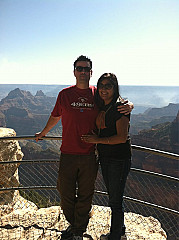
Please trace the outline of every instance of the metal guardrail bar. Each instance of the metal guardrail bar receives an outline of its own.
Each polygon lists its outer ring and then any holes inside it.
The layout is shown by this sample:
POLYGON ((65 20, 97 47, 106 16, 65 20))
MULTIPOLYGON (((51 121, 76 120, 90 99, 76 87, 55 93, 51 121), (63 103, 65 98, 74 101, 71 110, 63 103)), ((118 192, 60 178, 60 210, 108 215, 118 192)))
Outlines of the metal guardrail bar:
POLYGON ((4 161, 0 162, 0 166, 2 164, 16 164, 21 163, 19 164, 30 163, 42 163, 40 162, 47 163, 56 163, 60 161, 60 159, 37 159, 35 160, 26 160, 12 161, 4 161))
POLYGON ((131 168, 130 171, 136 172, 144 174, 151 175, 162 178, 164 178, 168 180, 177 181, 179 181, 179 178, 174 177, 158 173, 145 170, 141 169, 131 168))
POLYGON ((5 192, 19 190, 23 190, 38 189, 42 189, 40 190, 45 189, 49 189, 47 190, 51 189, 55 190, 58 188, 55 186, 30 186, 26 187, 18 187, 4 188, 0 188, 0 192, 5 192))
MULTIPOLYGON (((178 216, 179 214, 179 212, 173 209, 167 208, 162 206, 147 202, 137 199, 132 198, 130 197, 124 196, 123 198, 127 201, 135 202, 136 203, 155 208, 159 210, 166 211, 170 213, 174 214, 178 216)), ((14 187, 10 188, 0 189, 0 193, 1 192, 20 190, 33 190, 42 189, 40 190, 46 189, 51 190, 55 190, 57 189, 56 186, 35 186, 33 187, 14 187)), ((106 192, 99 191, 95 190, 94 193, 101 195, 109 196, 108 195, 108 193, 106 192)))
MULTIPOLYGON (((6 161, 0 162, 0 165, 9 164, 16 164, 20 163, 18 164, 31 163, 57 163, 61 160, 55 159, 38 159, 34 160, 29 160, 13 161, 6 161)), ((152 175, 157 177, 164 178, 168 180, 177 181, 178 183, 179 179, 179 178, 174 177, 158 173, 145 170, 133 168, 131 168, 130 171, 136 172, 144 174, 152 175)))
POLYGON ((168 212, 172 213, 176 215, 179 215, 179 211, 173 210, 175 209, 170 209, 162 206, 147 202, 146 202, 142 200, 136 199, 129 197, 124 196, 124 198, 125 200, 134 202, 142 204, 146 206, 153 207, 159 210, 167 211, 168 212))
POLYGON ((164 157, 168 157, 174 159, 179 160, 179 154, 172 153, 160 150, 154 149, 153 149, 146 147, 134 145, 132 143, 132 148, 133 150, 137 150, 145 152, 150 153, 157 155, 163 156, 164 157))
MULTIPOLYGON (((34 136, 14 136, 12 137, 0 137, 0 141, 3 140, 35 140, 36 137, 34 136)), ((40 138, 43 140, 62 140, 62 136, 55 137, 53 136, 47 136, 40 138)))
MULTIPOLYGON (((172 153, 159 150, 155 149, 153 149, 146 147, 134 145, 133 144, 131 145, 133 150, 137 150, 145 152, 150 153, 157 155, 163 156, 164 157, 168 157, 174 159, 179 160, 179 154, 172 153)), ((12 137, 0 137, 0 141, 3 140, 35 140, 36 137, 34 136, 14 136, 12 137)), ((62 140, 62 136, 55 137, 53 136, 46 136, 40 139, 45 140, 62 140)))
MULTIPOLYGON (((130 198, 132 197, 123 196, 123 197, 125 200, 134 202, 145 205, 146 206, 157 208, 157 209, 170 212, 170 213, 174 213, 175 215, 179 215, 179 211, 177 211, 173 209, 168 208, 158 205, 144 201, 138 199, 130 198)), ((98 191, 96 190, 94 191, 96 194, 108 196, 108 193, 106 192, 98 191)))

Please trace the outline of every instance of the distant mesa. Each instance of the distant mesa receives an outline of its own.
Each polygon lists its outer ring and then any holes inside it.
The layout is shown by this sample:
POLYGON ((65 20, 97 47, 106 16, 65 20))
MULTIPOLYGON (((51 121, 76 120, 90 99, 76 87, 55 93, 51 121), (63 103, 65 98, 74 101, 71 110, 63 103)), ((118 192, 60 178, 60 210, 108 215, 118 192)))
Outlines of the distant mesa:
POLYGON ((150 108, 145 111, 144 114, 145 115, 156 117, 169 116, 176 116, 177 113, 179 109, 179 104, 169 103, 169 105, 161 108, 150 108))
POLYGON ((23 98, 26 97, 33 97, 33 95, 28 91, 21 90, 18 88, 15 89, 9 92, 8 96, 6 97, 9 99, 11 99, 19 97, 23 98))
POLYGON ((35 96, 43 96, 44 98, 45 95, 42 90, 41 90, 37 91, 37 92, 35 96))
POLYGON ((23 95, 22 91, 18 88, 17 88, 12 91, 10 91, 7 97, 9 99, 11 99, 17 97, 23 97, 23 95))
POLYGON ((50 113, 55 103, 56 97, 49 97, 44 94, 41 90, 37 91, 35 97, 28 91, 22 90, 17 88, 11 91, 10 91, 8 95, 0 101, 0 126, 5 127, 9 127, 14 128, 17 133, 21 135, 32 134, 39 131, 46 123, 48 119, 50 113))

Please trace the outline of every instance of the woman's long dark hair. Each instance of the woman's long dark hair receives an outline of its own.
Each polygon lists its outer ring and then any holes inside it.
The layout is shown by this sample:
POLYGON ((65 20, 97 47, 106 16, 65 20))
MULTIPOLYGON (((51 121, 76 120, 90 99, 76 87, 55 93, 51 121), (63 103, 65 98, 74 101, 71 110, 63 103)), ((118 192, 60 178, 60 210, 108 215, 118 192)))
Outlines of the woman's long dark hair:
POLYGON ((99 108, 102 108, 104 106, 104 102, 99 95, 99 84, 104 80, 109 80, 112 85, 113 85, 114 93, 113 99, 112 102, 115 103, 119 97, 120 100, 122 100, 122 99, 119 93, 119 87, 117 78, 115 74, 111 73, 105 73, 98 79, 97 86, 97 90, 95 96, 95 102, 99 108))

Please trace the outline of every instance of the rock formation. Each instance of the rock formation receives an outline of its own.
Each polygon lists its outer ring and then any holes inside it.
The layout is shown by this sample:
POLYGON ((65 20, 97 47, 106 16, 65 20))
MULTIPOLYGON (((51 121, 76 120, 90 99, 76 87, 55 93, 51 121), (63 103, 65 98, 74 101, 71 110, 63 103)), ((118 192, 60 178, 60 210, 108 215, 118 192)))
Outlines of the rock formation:
POLYGON ((38 91, 34 97, 29 91, 20 90, 19 88, 16 88, 16 89, 10 92, 9 93, 7 97, 3 98, 0 102, 0 108, 2 112, 6 112, 8 109, 12 108, 21 109, 25 109, 32 113, 33 114, 49 114, 49 113, 53 106, 56 98, 46 96, 42 91, 38 91))
MULTIPOLYGON (((18 187, 20 183, 19 180, 18 172, 18 168, 20 164, 19 161, 21 161, 23 156, 23 154, 19 145, 18 141, 12 140, 7 141, 5 140, 1 140, 0 143, 0 162, 5 162, 18 161, 18 163, 16 164, 0 164, 0 186, 3 190, 3 188, 7 188, 18 187)), ((0 216, 2 216, 11 212, 19 208, 24 209, 22 208, 26 208, 30 206, 36 209, 38 209, 37 208, 34 203, 29 202, 25 199, 22 198, 17 190, 13 190, 9 191, 0 191, 0 216)), ((9 137, 16 136, 16 132, 12 129, 4 128, 0 128, 0 137, 9 137)))
MULTIPOLYGON (((132 144, 161 150, 168 152, 179 154, 179 112, 173 121, 155 125, 151 129, 147 130, 143 130, 138 133, 138 135, 134 135, 130 138, 132 139, 132 144)), ((178 160, 165 157, 157 156, 153 154, 149 154, 143 153, 139 151, 133 151, 133 167, 160 173, 175 177, 179 177, 178 160)))
MULTIPOLYGON (((18 169, 19 163, 15 164, 8 164, 0 165, 0 185, 2 188, 17 187, 19 186, 18 169)), ((17 141, 13 141, 11 140, 9 141, 0 141, 0 162, 5 161, 7 162, 12 161, 18 161, 22 160, 23 154, 17 141)), ((0 204, 6 205, 7 204, 11 203, 13 200, 14 195, 14 191, 10 191, 8 192, 0 192, 0 204)), ((0 128, 0 137, 6 137, 15 136, 16 134, 14 130, 12 129, 0 128)))
POLYGON ((175 119, 179 109, 179 102, 178 104, 174 104, 170 103, 169 105, 161 108, 150 108, 146 110, 143 114, 133 114, 132 112, 131 118, 131 122, 130 133, 134 135, 134 134, 138 134, 141 130, 145 129, 149 129, 153 126, 159 124, 167 122, 171 122, 175 119))
POLYGON ((42 91, 38 91, 34 97, 29 91, 24 91, 17 88, 10 92, 7 97, 6 97, 0 101, 0 127, 9 127, 14 129, 18 135, 30 135, 35 133, 41 130, 45 125, 55 102, 55 97, 48 97, 44 95, 42 91))

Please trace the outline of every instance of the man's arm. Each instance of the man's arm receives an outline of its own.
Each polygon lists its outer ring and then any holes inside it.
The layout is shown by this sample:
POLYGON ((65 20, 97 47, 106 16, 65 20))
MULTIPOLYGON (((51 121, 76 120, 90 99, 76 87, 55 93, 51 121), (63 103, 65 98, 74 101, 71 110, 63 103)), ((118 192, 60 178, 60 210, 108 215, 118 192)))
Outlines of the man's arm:
POLYGON ((134 104, 128 100, 125 100, 123 104, 117 107, 117 109, 119 112, 125 114, 123 115, 128 115, 133 109, 134 108, 134 104))
POLYGON ((42 131, 38 133, 35 134, 36 138, 35 139, 37 143, 40 139, 41 138, 45 136, 58 122, 61 118, 61 115, 60 117, 56 117, 50 116, 46 125, 42 131))

